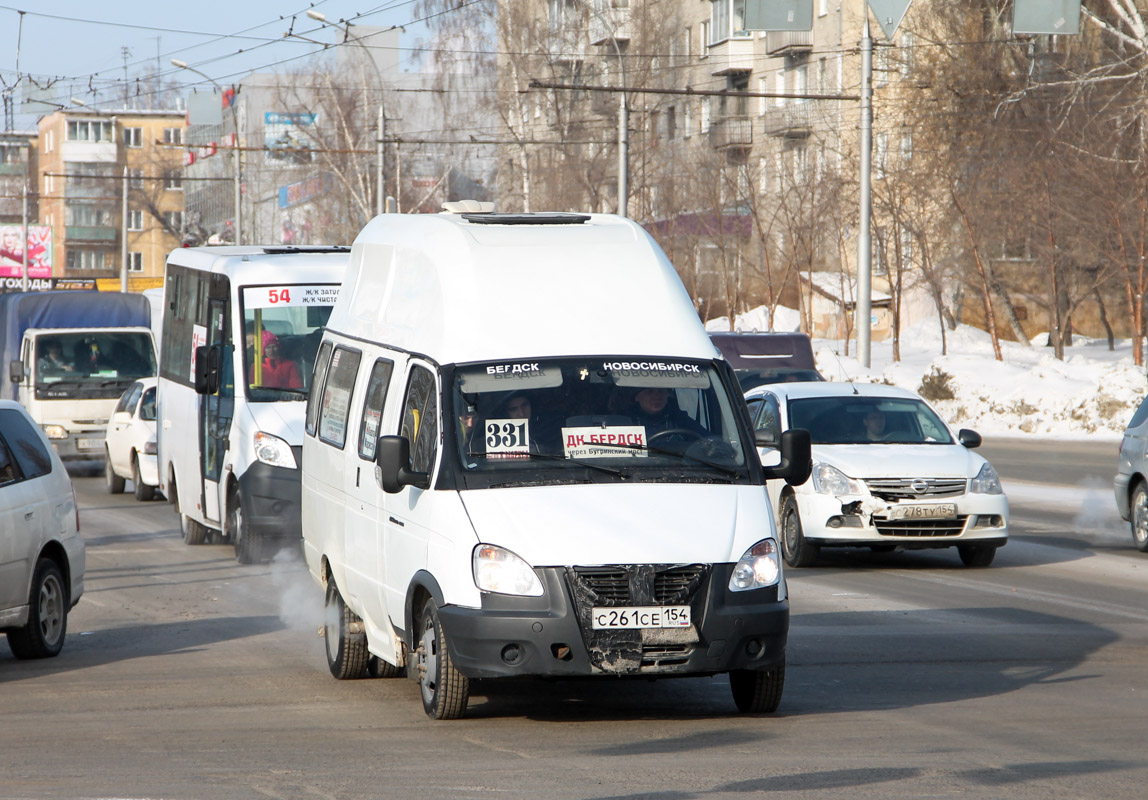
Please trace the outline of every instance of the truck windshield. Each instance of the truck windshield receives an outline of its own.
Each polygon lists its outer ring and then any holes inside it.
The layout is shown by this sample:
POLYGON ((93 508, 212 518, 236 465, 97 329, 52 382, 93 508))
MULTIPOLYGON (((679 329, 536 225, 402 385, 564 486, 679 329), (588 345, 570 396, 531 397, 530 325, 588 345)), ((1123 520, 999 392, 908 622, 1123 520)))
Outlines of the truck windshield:
POLYGON ((315 359, 323 329, 331 313, 339 287, 294 285, 272 288, 244 288, 244 367, 247 396, 250 400, 259 402, 305 400, 308 394, 315 359))
POLYGON ((92 399, 118 397, 130 383, 142 377, 156 375, 156 362, 152 342, 148 334, 137 332, 102 332, 89 330, 84 332, 62 333, 37 337, 35 348, 36 366, 36 395, 38 399, 85 398, 92 399))
POLYGON ((600 481, 644 481, 749 482, 746 451, 732 400, 712 363, 661 358, 609 357, 582 357, 463 365, 455 369, 452 382, 452 412, 447 419, 448 439, 453 438, 461 460, 463 477, 469 487, 589 480, 600 481))

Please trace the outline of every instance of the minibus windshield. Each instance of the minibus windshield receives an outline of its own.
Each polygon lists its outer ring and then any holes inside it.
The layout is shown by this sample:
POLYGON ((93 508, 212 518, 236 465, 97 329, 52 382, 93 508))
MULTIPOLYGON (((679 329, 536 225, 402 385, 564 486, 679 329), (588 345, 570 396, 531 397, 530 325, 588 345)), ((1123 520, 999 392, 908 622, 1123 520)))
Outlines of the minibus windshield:
POLYGON ((713 363, 665 358, 615 357, 581 357, 459 365, 452 380, 453 412, 448 422, 466 477, 483 475, 485 485, 562 481, 564 474, 593 472, 596 480, 694 481, 721 482, 750 480, 745 446, 737 424, 734 404, 713 363))
POLYGON ((247 396, 252 401, 306 400, 315 359, 323 329, 331 313, 338 287, 289 285, 274 288, 244 289, 244 367, 247 396))

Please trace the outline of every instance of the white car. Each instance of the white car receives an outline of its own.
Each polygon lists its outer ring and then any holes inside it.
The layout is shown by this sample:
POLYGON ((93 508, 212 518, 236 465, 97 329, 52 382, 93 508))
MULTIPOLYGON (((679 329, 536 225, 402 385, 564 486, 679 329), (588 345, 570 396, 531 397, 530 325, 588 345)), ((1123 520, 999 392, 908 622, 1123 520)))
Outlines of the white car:
POLYGON ((776 444, 782 431, 801 428, 812 435, 812 477, 796 488, 777 481, 767 484, 777 520, 784 558, 791 567, 813 566, 822 547, 868 547, 878 550, 956 547, 964 565, 982 567, 992 564, 997 548, 1007 543, 1009 510, 997 473, 986 459, 970 451, 981 444, 980 435, 964 428, 955 435, 930 406, 915 393, 887 385, 839 383, 787 383, 757 387, 746 394, 763 465, 770 466, 780 462, 776 444))
POLYGON ((1114 481, 1115 498, 1118 510, 1122 518, 1129 521, 1134 545, 1141 552, 1148 552, 1148 397, 1140 403, 1126 427, 1121 442, 1116 475, 1114 481))
POLYGON ((135 499, 142 501, 152 500, 159 482, 156 449, 156 377, 139 379, 127 388, 117 404, 107 427, 105 446, 105 479, 109 493, 123 493, 127 478, 133 481, 135 499))
POLYGON ((17 658, 43 658, 58 655, 64 643, 68 612, 82 596, 84 587, 85 547, 79 533, 78 513, 71 481, 57 452, 21 405, 11 400, 0 400, 0 631, 6 634, 10 649, 17 658))

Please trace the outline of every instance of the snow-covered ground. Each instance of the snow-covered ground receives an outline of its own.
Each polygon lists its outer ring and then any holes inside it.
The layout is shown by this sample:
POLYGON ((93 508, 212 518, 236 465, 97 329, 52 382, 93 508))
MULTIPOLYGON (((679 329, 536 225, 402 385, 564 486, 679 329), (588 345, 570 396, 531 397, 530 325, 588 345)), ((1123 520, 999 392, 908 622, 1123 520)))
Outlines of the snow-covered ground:
MULTIPOLYGON (((818 368, 827 379, 889 383, 926 394, 935 408, 954 427, 970 427, 986 435, 1118 440, 1137 405, 1148 393, 1148 380, 1144 368, 1133 365, 1130 340, 1118 340, 1110 352, 1106 341, 1075 337, 1062 362, 1055 358, 1044 333, 1035 337, 1031 346, 1001 340, 1003 361, 995 361, 989 333, 965 325, 947 333, 947 355, 941 355, 941 333, 935 320, 902 331, 900 362, 892 361, 892 341, 872 341, 870 368, 865 368, 856 360, 856 340, 848 342, 848 357, 842 340, 813 340, 818 368), (927 374, 948 386, 953 399, 936 399, 934 394, 921 389, 927 374)), ((737 331, 770 330, 767 311, 760 307, 734 319, 737 331)), ((798 330, 799 316, 793 309, 778 308, 774 330, 798 330)), ((708 330, 729 330, 728 319, 723 317, 705 323, 708 330)))

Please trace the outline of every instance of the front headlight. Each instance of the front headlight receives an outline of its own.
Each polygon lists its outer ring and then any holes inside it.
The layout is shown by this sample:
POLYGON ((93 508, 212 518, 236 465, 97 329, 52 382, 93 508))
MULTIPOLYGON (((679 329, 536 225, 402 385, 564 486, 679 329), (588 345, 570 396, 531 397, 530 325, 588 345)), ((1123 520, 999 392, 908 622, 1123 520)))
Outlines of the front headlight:
POLYGON ((290 469, 297 469, 297 463, 289 445, 281 438, 260 431, 254 434, 254 447, 256 458, 261 462, 274 466, 290 469))
POLYGON ((728 586, 731 592, 745 591, 775 585, 780 579, 781 570, 776 542, 772 539, 763 539, 748 549, 734 567, 728 586))
POLYGON ((68 435, 67 430, 62 426, 53 424, 44 426, 45 433, 49 439, 67 439, 68 435))
POLYGON ((820 462, 814 464, 812 470, 812 478, 814 490, 819 493, 835 495, 859 495, 866 493, 860 482, 850 478, 838 469, 827 463, 820 462))
POLYGON ((970 482, 969 489, 969 493, 990 494, 1003 494, 1003 490, 997 473, 990 463, 985 462, 975 478, 970 482))
POLYGON ((480 544, 473 550, 473 573, 476 586, 482 591, 511 595, 538 597, 543 594, 543 587, 536 573, 525 561, 510 551, 494 545, 480 544))

